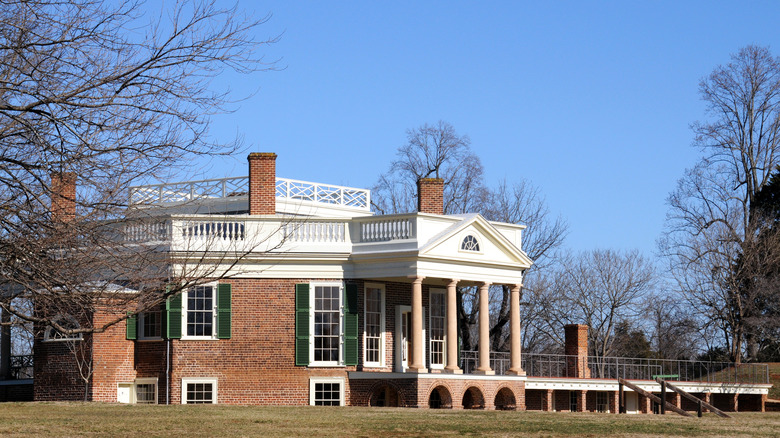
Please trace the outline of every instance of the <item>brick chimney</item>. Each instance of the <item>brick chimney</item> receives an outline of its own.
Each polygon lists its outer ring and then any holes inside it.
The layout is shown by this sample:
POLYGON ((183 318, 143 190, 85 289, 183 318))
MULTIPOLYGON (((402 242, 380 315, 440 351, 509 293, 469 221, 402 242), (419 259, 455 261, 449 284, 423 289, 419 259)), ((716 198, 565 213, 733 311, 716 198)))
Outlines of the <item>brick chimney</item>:
POLYGON ((417 181, 418 191, 418 212, 425 213, 437 214, 441 215, 444 214, 443 207, 443 187, 444 181, 440 178, 421 178, 417 181))
POLYGON ((577 378, 590 378, 591 373, 588 364, 588 326, 580 324, 571 324, 565 326, 565 353, 567 356, 567 376, 577 378))
POLYGON ((50 209, 53 221, 64 222, 68 222, 74 219, 76 215, 76 174, 72 172, 52 172, 50 176, 51 180, 50 191, 51 189, 51 205, 50 209))
POLYGON ((248 157, 249 167, 249 215, 272 215, 276 213, 275 197, 276 185, 276 172, 275 163, 277 156, 275 153, 250 153, 248 157))

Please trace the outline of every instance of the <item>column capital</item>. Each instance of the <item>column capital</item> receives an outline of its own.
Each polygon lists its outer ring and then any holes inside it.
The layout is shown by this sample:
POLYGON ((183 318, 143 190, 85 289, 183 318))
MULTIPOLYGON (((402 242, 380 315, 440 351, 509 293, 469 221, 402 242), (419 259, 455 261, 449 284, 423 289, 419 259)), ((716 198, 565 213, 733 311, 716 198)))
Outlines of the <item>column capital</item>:
POLYGON ((426 277, 422 276, 411 275, 406 278, 408 278, 413 280, 413 283, 421 284, 422 282, 426 277))
POLYGON ((448 282, 448 287, 454 287, 461 281, 458 279, 451 279, 449 283, 448 282))
POLYGON ((488 287, 492 285, 493 283, 489 281, 485 281, 484 283, 483 281, 480 287, 488 287))

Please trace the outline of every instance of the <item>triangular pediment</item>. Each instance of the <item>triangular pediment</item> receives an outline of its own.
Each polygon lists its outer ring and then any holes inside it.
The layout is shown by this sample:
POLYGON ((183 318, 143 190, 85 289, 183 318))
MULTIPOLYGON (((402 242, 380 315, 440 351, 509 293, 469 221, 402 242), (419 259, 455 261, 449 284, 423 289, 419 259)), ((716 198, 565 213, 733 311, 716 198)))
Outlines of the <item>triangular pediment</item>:
POLYGON ((419 253, 420 257, 443 258, 466 261, 476 263, 514 265, 524 269, 530 267, 533 262, 522 250, 518 248, 488 221, 478 214, 465 215, 462 220, 454 224, 432 238, 420 248, 419 253))

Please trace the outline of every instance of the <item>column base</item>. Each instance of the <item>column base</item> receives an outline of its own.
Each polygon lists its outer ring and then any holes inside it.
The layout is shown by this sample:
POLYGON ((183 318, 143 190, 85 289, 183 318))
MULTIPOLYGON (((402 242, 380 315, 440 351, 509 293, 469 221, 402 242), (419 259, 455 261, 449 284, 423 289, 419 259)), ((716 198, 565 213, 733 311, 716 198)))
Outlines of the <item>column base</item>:
POLYGON ((490 376, 495 375, 495 371, 493 370, 481 370, 477 369, 472 372, 472 374, 479 375, 483 375, 490 376))
POLYGON ((524 370, 520 369, 516 370, 512 369, 508 369, 506 373, 507 375, 522 376, 526 376, 526 372, 524 370))
POLYGON ((428 373, 428 369, 426 368, 414 368, 410 367, 405 371, 408 373, 422 374, 426 374, 428 373))
POLYGON ((459 368, 445 368, 444 372, 446 373, 453 374, 463 374, 463 370, 459 368))

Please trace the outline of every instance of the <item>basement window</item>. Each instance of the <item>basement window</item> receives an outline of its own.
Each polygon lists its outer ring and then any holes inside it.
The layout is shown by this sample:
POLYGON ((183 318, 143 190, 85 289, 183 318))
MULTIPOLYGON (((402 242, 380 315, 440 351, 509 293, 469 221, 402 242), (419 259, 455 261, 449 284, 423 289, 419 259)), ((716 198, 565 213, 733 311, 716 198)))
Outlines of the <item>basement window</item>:
POLYGON ((344 378, 310 378, 310 405, 317 406, 344 406, 344 378))

